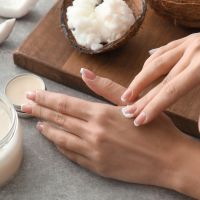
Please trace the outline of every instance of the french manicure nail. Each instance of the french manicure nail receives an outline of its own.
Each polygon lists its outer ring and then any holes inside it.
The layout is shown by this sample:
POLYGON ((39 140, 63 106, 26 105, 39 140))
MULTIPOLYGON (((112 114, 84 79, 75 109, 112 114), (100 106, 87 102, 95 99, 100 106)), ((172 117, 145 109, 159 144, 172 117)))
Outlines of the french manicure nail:
POLYGON ((40 132, 42 132, 44 127, 43 123, 42 122, 38 122, 36 126, 37 130, 40 132))
POLYGON ((128 107, 123 107, 121 110, 123 115, 125 116, 123 117, 129 118, 133 118, 134 114, 133 116, 133 113, 129 112, 128 107))
POLYGON ((96 79, 96 75, 91 71, 87 69, 83 68, 81 68, 80 73, 80 74, 90 80, 95 80, 96 79))
POLYGON ((159 48, 157 48, 149 50, 149 54, 151 55, 155 53, 158 49, 159 48))
POLYGON ((141 113, 140 113, 136 119, 134 121, 134 125, 137 127, 142 125, 142 123, 143 125, 146 119, 146 114, 147 113, 143 112, 141 113))
POLYGON ((132 90, 131 89, 127 89, 123 95, 121 97, 121 101, 124 102, 128 102, 132 95, 132 90))
POLYGON ((34 91, 29 91, 26 93, 26 97, 29 99, 34 101, 36 97, 36 92, 34 91))
POLYGON ((32 114, 32 105, 30 104, 25 104, 21 106, 21 111, 29 114, 32 114))

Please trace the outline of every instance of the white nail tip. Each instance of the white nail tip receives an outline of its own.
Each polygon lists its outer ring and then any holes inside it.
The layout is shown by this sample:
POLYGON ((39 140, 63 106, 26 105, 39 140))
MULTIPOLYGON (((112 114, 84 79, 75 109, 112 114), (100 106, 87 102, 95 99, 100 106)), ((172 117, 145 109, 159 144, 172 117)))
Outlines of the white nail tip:
POLYGON ((127 108, 125 107, 121 109, 123 116, 127 118, 133 118, 134 117, 133 114, 127 112, 127 108))
POLYGON ((83 75, 84 73, 84 68, 81 68, 80 70, 80 74, 83 75))
POLYGON ((39 0, 0 0, 0 15, 1 17, 10 18, 20 18, 28 14, 33 7, 35 6, 38 1, 39 0))
POLYGON ((150 56, 151 55, 155 53, 158 49, 158 48, 154 49, 153 49, 149 51, 150 56))
POLYGON ((122 97, 121 96, 121 101, 125 103, 127 101, 122 97))
POLYGON ((137 127, 139 127, 139 123, 138 125, 136 121, 134 121, 134 125, 137 127))
POLYGON ((14 27, 16 19, 11 19, 7 20, 4 22, 0 24, 0 44, 2 43, 8 38, 12 31, 14 27))

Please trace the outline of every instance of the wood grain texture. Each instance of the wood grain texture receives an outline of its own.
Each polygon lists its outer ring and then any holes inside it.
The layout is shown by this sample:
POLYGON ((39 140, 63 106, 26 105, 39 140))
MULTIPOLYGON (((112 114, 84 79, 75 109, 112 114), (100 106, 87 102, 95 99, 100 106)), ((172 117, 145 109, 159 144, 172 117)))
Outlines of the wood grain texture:
MULTIPOLYGON (((82 66, 86 67, 92 70, 96 73, 101 76, 107 77, 121 84, 126 87, 132 81, 135 76, 141 69, 145 60, 149 57, 148 52, 150 49, 159 47, 171 41, 182 37, 192 33, 192 30, 188 30, 177 27, 157 15, 150 9, 148 10, 146 18, 142 27, 136 36, 125 46, 115 51, 100 55, 88 55, 82 54, 73 49, 69 44, 61 30, 60 23, 60 4, 56 4, 39 24, 36 28, 16 51, 14 54, 14 62, 21 67, 29 70, 37 74, 41 75, 58 82, 94 95, 84 84, 81 79, 79 71, 82 66)), ((200 86, 191 91, 172 106, 166 111, 170 116, 178 127, 185 132, 198 137, 199 135, 197 123, 200 109, 200 86)))

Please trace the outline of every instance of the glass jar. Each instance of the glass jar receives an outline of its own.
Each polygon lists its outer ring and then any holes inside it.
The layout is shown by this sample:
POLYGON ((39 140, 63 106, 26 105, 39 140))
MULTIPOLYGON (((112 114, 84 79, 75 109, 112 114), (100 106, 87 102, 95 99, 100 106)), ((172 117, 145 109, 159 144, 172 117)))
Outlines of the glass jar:
POLYGON ((8 182, 17 172, 21 164, 22 159, 23 155, 22 142, 22 133, 19 122, 17 114, 14 108, 5 96, 0 95, 0 186, 1 186, 8 182))

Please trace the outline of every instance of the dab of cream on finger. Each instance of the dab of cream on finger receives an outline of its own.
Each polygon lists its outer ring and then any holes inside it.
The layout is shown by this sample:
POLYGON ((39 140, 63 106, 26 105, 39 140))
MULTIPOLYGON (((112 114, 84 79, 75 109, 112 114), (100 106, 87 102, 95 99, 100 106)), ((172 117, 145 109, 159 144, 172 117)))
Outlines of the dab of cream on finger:
POLYGON ((130 113, 127 106, 125 108, 124 106, 121 110, 124 117, 129 119, 134 117, 134 113, 130 113))

